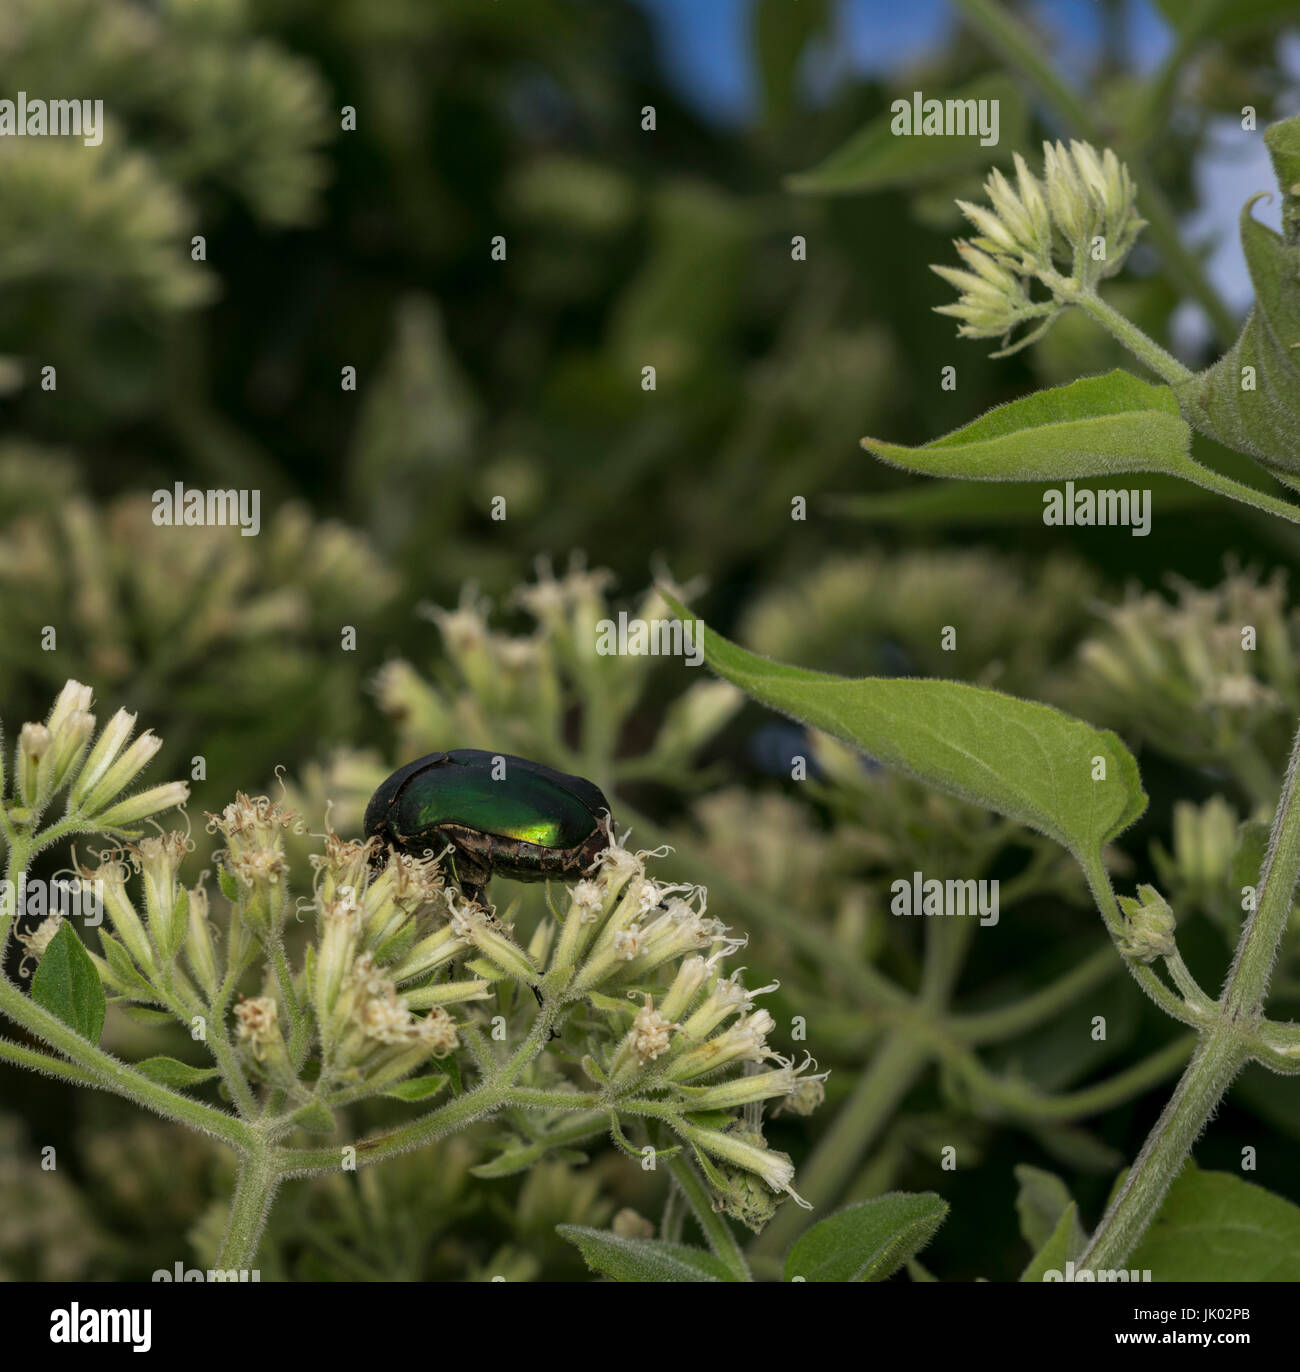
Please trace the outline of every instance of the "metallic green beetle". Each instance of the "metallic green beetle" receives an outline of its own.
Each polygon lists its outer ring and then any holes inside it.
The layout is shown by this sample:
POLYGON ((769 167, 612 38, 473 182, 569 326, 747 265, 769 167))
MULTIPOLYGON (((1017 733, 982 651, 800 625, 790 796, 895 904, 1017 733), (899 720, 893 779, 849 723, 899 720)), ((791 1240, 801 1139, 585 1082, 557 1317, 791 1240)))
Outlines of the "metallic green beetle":
POLYGON ((610 844, 610 806, 602 791, 592 783, 523 758, 470 748, 426 755, 397 770, 381 784, 368 803, 364 819, 364 833, 414 857, 451 847, 454 876, 467 898, 485 906, 484 887, 495 872, 522 881, 578 880, 610 844))

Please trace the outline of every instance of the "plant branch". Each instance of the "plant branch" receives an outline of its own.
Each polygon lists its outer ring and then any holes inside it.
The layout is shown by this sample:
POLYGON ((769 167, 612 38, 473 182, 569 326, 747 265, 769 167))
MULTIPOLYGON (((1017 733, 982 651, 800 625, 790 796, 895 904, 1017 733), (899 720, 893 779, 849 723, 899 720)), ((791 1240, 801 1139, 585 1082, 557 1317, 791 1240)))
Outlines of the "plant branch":
POLYGON ((1296 733, 1261 875, 1259 902, 1243 929, 1217 1011, 1177 1087, 1079 1262, 1098 1269, 1118 1266, 1134 1248, 1156 1214, 1167 1191, 1184 1164, 1192 1146, 1239 1071, 1261 1047, 1260 1024, 1272 966, 1285 929, 1300 869, 1300 734, 1296 733))
POLYGON ((715 1255, 727 1266, 737 1281, 746 1282, 752 1281, 752 1277, 736 1238, 723 1216, 714 1209, 706 1187, 693 1165, 681 1154, 674 1154, 667 1163, 674 1182, 686 1198, 698 1224, 715 1255))

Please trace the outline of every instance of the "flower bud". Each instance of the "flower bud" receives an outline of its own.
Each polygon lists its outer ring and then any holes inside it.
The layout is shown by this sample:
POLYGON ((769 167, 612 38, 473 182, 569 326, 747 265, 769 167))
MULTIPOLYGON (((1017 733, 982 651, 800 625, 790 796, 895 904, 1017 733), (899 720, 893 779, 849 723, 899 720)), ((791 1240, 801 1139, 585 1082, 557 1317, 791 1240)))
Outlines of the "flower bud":
POLYGON ((153 947, 138 913, 126 890, 127 869, 119 854, 103 855, 96 870, 83 869, 79 875, 94 882, 100 893, 115 933, 148 980, 152 980, 158 972, 158 965, 153 947))
POLYGON ((1170 906, 1152 885, 1139 885, 1137 899, 1119 896, 1119 904, 1126 918, 1124 930, 1119 939, 1119 948, 1125 957, 1148 964, 1158 957, 1171 955, 1175 950, 1175 918, 1170 906))
POLYGON ((485 915, 475 906, 461 905, 452 916, 450 926, 456 936, 472 944, 486 957, 509 976, 526 985, 536 985, 541 975, 532 964, 524 950, 502 932, 492 927, 485 915))
POLYGON ((91 750, 72 788, 71 799, 75 808, 85 809, 85 797, 103 778, 133 732, 136 716, 120 708, 107 723, 91 750))
POLYGON ((46 916, 35 928, 26 932, 19 931, 15 934, 19 942, 24 946, 25 952, 20 964, 20 975, 27 976, 40 961, 63 922, 63 916, 56 911, 46 916))
POLYGON ((297 816, 273 803, 266 796, 250 797, 240 791, 220 815, 208 814, 208 832, 219 831, 227 841, 224 859, 225 868, 234 879, 240 918, 253 933, 264 936, 280 928, 287 913, 287 890, 284 878, 289 870, 284 848, 283 830, 297 827, 297 816))
POLYGON ((684 1051, 667 1069, 666 1075, 670 1080, 682 1081, 711 1072, 734 1061, 761 1061, 775 1056, 766 1043, 766 1036, 776 1025, 768 1011, 761 1009, 742 1017, 735 1025, 715 1036, 684 1051))
MULTIPOLYGON (((727 1133, 686 1122, 681 1128, 682 1135, 697 1147, 714 1157, 741 1170, 758 1176, 773 1192, 789 1194, 801 1207, 811 1208, 792 1188, 794 1168, 789 1156, 766 1148, 761 1135, 736 1127, 727 1133)), ((752 1203, 752 1197, 742 1194, 732 1194, 729 1188, 720 1198, 744 1209, 746 1202, 752 1203)), ((771 1215, 755 1216, 759 1223, 750 1227, 759 1227, 771 1215)), ((737 1218, 745 1219, 743 1214, 737 1214, 737 1218)))
POLYGON ((107 829, 117 829, 126 827, 151 816, 182 805, 189 798, 189 785, 183 782, 172 782, 155 786, 126 799, 94 816, 97 826, 107 829))
POLYGON ((136 869, 143 875, 147 926, 162 965, 167 965, 175 958, 185 939, 189 924, 188 897, 179 883, 179 869, 190 845, 185 833, 173 831, 160 836, 144 838, 128 849, 136 869))
POLYGON ((210 999, 216 996, 221 981, 209 919, 209 903, 206 889, 200 884, 187 892, 188 911, 185 956, 190 969, 204 992, 210 999))
POLYGON ((92 691, 90 687, 69 678, 56 699, 46 723, 52 735, 56 735, 66 722, 73 714, 89 712, 92 701, 92 691))
MULTIPOLYGON (((85 814, 94 816, 118 796, 148 764, 162 747, 162 740, 147 730, 133 742, 103 770, 102 775, 80 798, 80 808, 85 814)), ((117 823, 128 823, 157 811, 146 811, 145 814, 133 815, 130 820, 121 820, 117 823)))
MULTIPOLYGON (((31 810, 37 809, 48 796, 48 790, 42 792, 41 785, 42 762, 50 754, 53 739, 45 724, 24 723, 20 731, 16 775, 18 794, 24 806, 31 810)), ((48 776, 51 767, 47 764, 44 769, 48 776)))
POLYGON ((95 716, 77 709, 68 715, 54 734, 51 751, 52 765, 51 789, 57 791, 74 772, 87 748, 95 727, 95 716))
POLYGON ((237 1043, 244 1047, 254 1061, 265 1066, 272 1076, 284 1076, 292 1073, 282 1032, 278 1023, 277 1002, 271 997, 241 997, 234 1010, 237 1026, 237 1043))

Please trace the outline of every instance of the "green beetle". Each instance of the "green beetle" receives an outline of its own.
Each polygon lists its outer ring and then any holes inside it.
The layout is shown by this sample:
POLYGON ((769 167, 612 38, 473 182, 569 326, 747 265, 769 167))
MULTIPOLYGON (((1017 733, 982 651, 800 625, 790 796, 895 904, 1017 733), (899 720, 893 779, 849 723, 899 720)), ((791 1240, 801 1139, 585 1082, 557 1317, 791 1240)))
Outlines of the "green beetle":
POLYGON ((578 880, 610 844, 610 806, 604 794, 592 783, 523 758, 471 749, 428 754, 397 770, 380 785, 368 803, 364 818, 365 834, 415 857, 451 846, 453 871, 465 896, 483 906, 486 882, 497 872, 521 881, 578 880))

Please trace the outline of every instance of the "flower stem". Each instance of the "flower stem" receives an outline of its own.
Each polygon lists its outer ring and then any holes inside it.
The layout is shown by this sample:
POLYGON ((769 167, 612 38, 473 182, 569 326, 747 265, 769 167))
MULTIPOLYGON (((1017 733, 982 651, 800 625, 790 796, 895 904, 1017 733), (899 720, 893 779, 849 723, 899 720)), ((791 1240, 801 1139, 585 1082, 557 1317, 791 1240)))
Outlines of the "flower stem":
POLYGON ((1260 878, 1258 903, 1244 926, 1221 1000, 1231 1020, 1252 1022, 1261 1017, 1273 963, 1287 925, 1297 882, 1300 876, 1300 756, 1300 735, 1297 731, 1260 878))
POLYGON ((1072 296, 1073 302, 1103 326, 1130 351, 1172 386, 1184 384, 1193 378, 1193 373, 1133 323, 1107 303, 1093 290, 1085 289, 1072 296))
POLYGON ((257 1247, 269 1213, 280 1178, 273 1151, 264 1143, 260 1142, 243 1156, 239 1169, 226 1232, 216 1264, 221 1269, 249 1270, 256 1256, 257 1247))
POLYGON ((4 1039, 0 1037, 0 1060, 7 1061, 34 1071, 63 1079, 73 1083, 95 1089, 105 1089, 105 1083, 93 1073, 73 1064, 4 1039))
POLYGON ((753 1280, 736 1238, 723 1216, 714 1210, 706 1187, 693 1166, 682 1154, 675 1154, 668 1160, 668 1167, 674 1181, 686 1198, 697 1221, 714 1254, 727 1266, 737 1281, 748 1282, 753 1280))
POLYGON ((509 1088, 495 1083, 485 1083, 407 1125, 384 1134, 349 1145, 334 1145, 317 1148, 282 1148, 277 1155, 277 1166, 282 1178, 328 1173, 344 1169, 346 1148, 355 1149, 355 1166, 367 1165, 422 1146, 496 1111, 509 1100, 509 1088))
POLYGON ((1078 1261, 1078 1266, 1096 1270, 1117 1268, 1134 1249, 1158 1211, 1166 1193, 1186 1161, 1190 1149, 1248 1055, 1239 1035, 1218 1031, 1202 1039, 1166 1107, 1148 1137, 1121 1188, 1078 1261))
POLYGON ((1183 1165, 1192 1146, 1241 1067, 1252 1057, 1274 959, 1286 926, 1300 869, 1300 730, 1294 742, 1261 876, 1259 902, 1243 929, 1215 1018, 1204 1034, 1176 1090, 1147 1139, 1124 1184, 1107 1211, 1080 1260, 1080 1265, 1113 1269, 1129 1255, 1156 1214, 1167 1191, 1183 1165))

